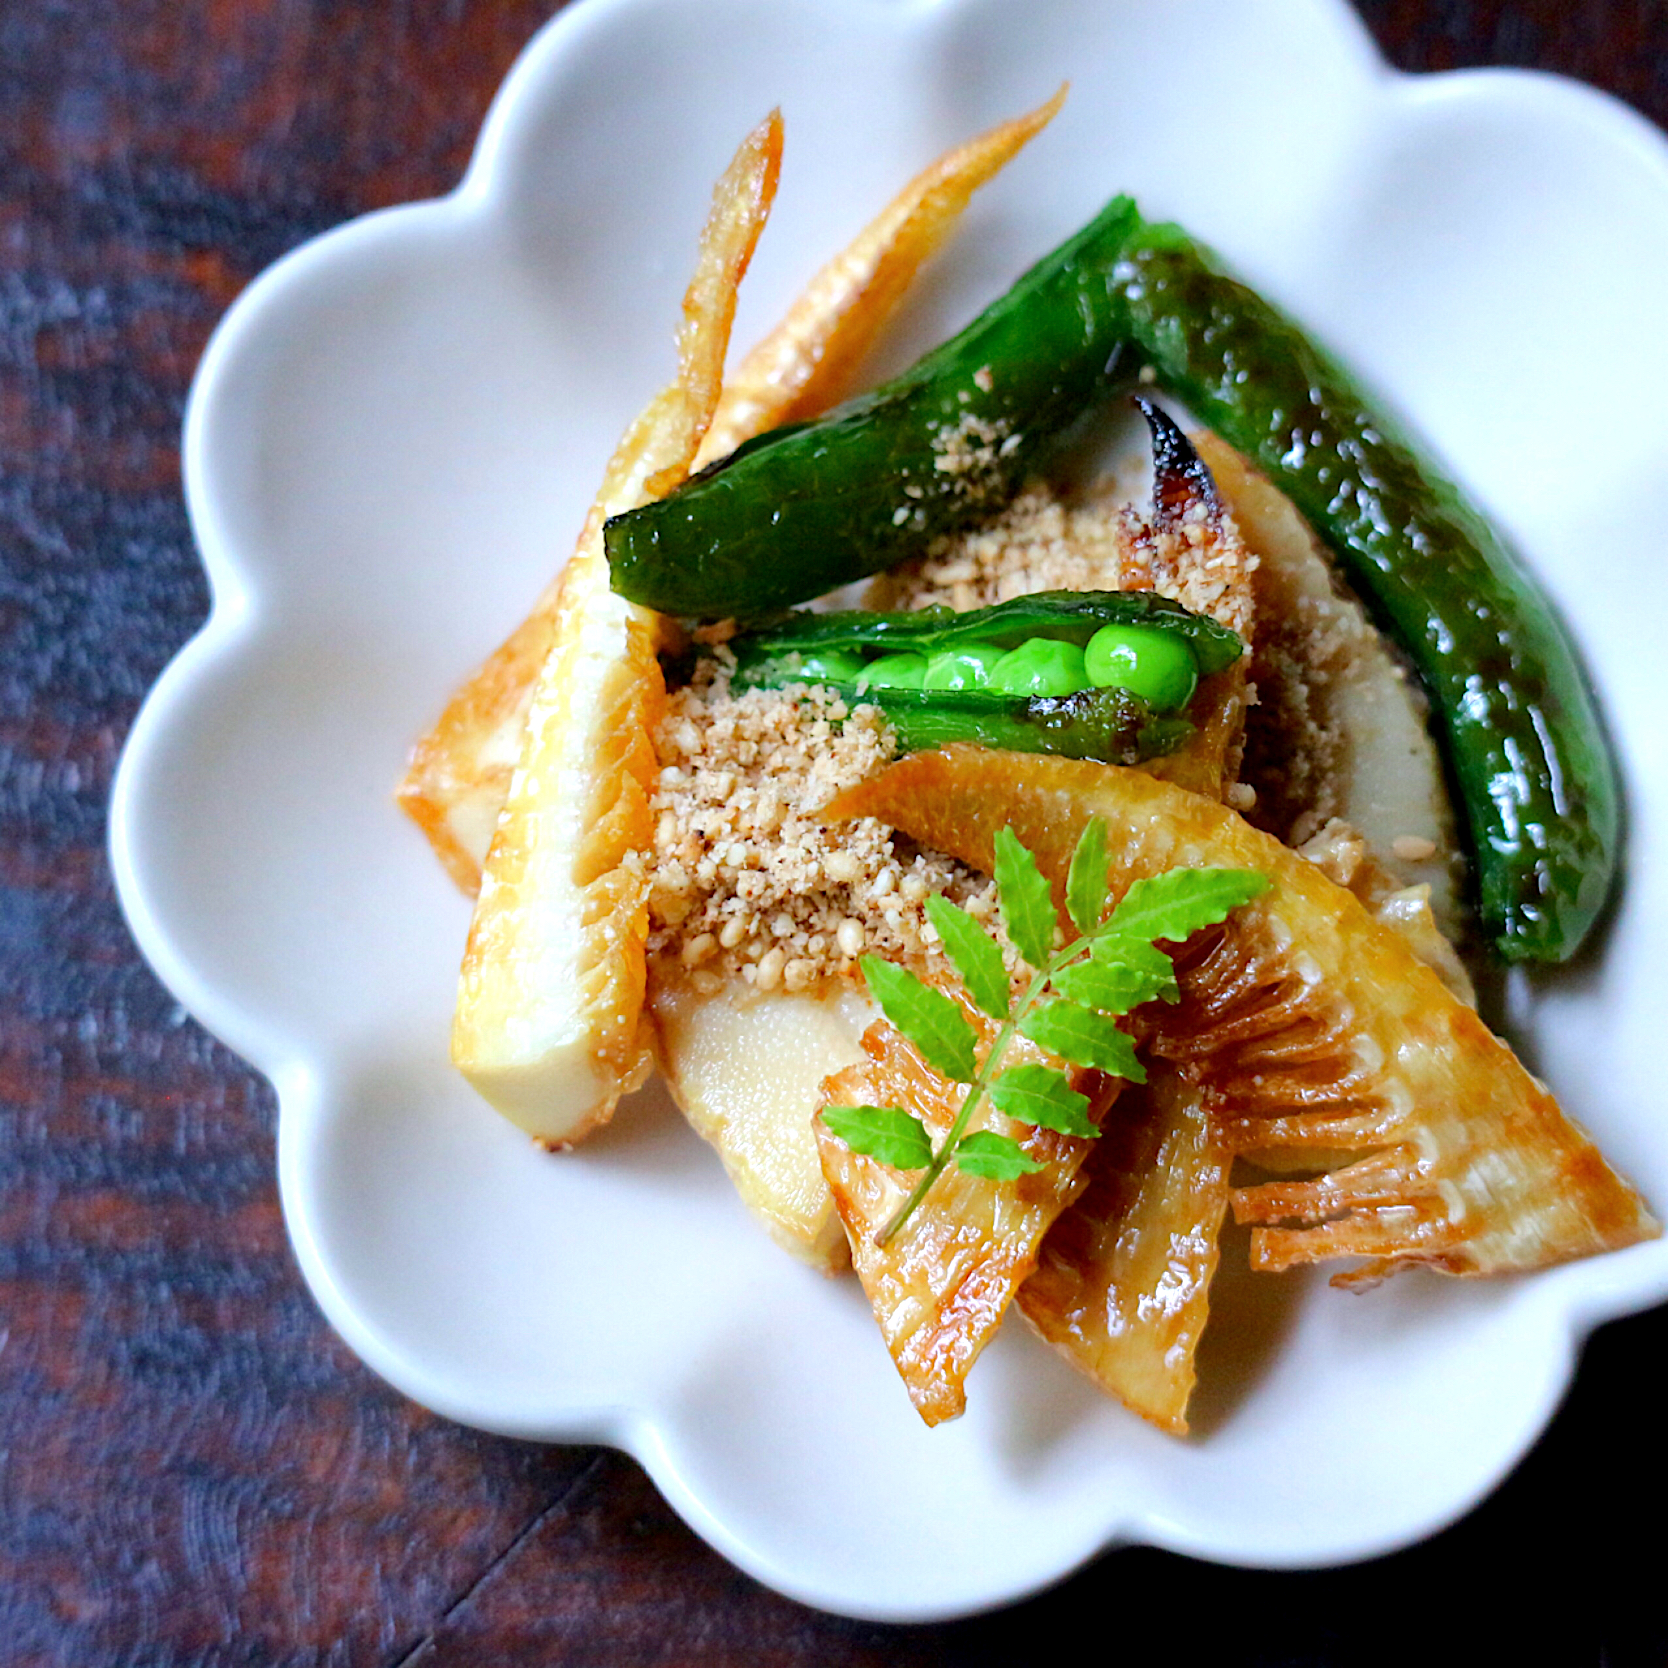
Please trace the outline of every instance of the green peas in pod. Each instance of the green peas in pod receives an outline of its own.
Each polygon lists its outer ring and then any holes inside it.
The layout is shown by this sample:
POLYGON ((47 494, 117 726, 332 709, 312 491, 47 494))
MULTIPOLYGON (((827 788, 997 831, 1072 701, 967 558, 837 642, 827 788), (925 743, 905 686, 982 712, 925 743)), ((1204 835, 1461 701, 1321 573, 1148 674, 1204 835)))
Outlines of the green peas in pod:
POLYGON ((832 648, 800 654, 798 658, 798 674, 807 684, 847 684, 855 681, 863 674, 864 664, 862 656, 855 651, 832 648))
POLYGON ((1043 696, 1061 696, 1073 694, 1089 686, 1083 649, 1075 644, 1055 639, 1033 638, 1005 654, 992 669, 989 688, 1008 693, 1043 696))
POLYGON ((1088 681, 1096 687, 1120 687, 1142 698, 1157 714, 1181 711, 1192 697, 1198 681, 1198 665, 1186 640, 1175 633, 1147 627, 1114 623, 1100 629, 1084 648, 1084 663, 1088 681))
POLYGON ((923 687, 928 690, 955 690, 982 689, 990 687, 993 670, 1005 657, 1005 650, 994 646, 973 643, 937 653, 930 657, 923 687))
POLYGON ((864 665, 857 679, 859 689, 878 688, 897 688, 922 689, 928 668, 927 656, 919 653, 908 652, 883 656, 864 665))

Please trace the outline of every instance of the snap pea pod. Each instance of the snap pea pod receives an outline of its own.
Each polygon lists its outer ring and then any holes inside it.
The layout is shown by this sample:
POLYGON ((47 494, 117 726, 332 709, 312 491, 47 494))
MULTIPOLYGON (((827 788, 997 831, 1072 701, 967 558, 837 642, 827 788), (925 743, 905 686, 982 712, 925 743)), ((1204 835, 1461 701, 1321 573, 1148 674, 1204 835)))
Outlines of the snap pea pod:
POLYGON ((1571 640, 1542 592, 1489 525, 1387 413, 1370 403, 1344 369, 1285 315, 1232 276, 1179 226, 1138 223, 1130 227, 1108 281, 1126 331, 1162 387, 1270 475, 1323 537, 1375 616, 1411 659, 1433 701, 1433 718, 1467 823, 1481 918, 1499 953, 1509 961, 1568 959, 1596 922, 1614 881, 1620 836, 1619 783, 1595 702, 1571 640))
POLYGON ((1108 624, 1141 626, 1164 631, 1182 644, 1200 672, 1218 672, 1238 659, 1244 647, 1236 633, 1172 600, 1150 593, 1049 592, 963 613, 940 607, 902 613, 792 613, 730 643, 733 688, 779 687, 801 681, 827 684, 852 704, 871 703, 884 710, 905 752, 957 742, 1133 765, 1175 750, 1193 727, 1184 718, 1155 715, 1147 700, 1123 687, 1088 687, 1061 694, 1019 695, 991 688, 937 689, 870 681, 861 670, 867 656, 877 672, 902 656, 933 657, 974 646, 1005 651, 1038 642, 1070 644, 1078 650, 1108 624))
POLYGON ((852 650, 884 654, 915 652, 930 655, 977 643, 1008 649, 1034 639, 1054 639, 1084 646, 1106 625, 1146 626, 1172 633, 1186 642, 1202 676, 1222 670, 1239 659, 1244 647, 1236 632, 1157 593, 1100 591, 1082 592, 1056 591, 1037 593, 981 609, 960 612, 943 607, 893 613, 854 611, 819 613, 800 611, 782 616, 730 643, 737 660, 737 684, 745 686, 757 667, 785 656, 852 650))
POLYGON ((1139 218, 1129 199, 1118 199, 1074 237, 1036 265, 970 325, 891 382, 815 421, 758 436, 660 501, 609 519, 604 534, 614 590, 662 613, 708 618, 754 618, 889 567, 921 546, 927 537, 965 525, 1004 504, 1035 465, 1039 451, 1105 388, 1107 361, 1118 349, 1122 320, 1105 293, 1110 262, 1139 218))
MULTIPOLYGON (((879 706, 896 733, 901 754, 963 742, 991 748, 1133 765, 1174 752, 1194 728, 1185 718, 1155 717, 1145 701, 1121 687, 1093 687, 1058 696, 1017 696, 990 690, 932 690, 822 680, 850 705, 879 706)), ((731 687, 774 687, 799 681, 777 661, 770 667, 776 677, 771 684, 738 682, 731 687)))

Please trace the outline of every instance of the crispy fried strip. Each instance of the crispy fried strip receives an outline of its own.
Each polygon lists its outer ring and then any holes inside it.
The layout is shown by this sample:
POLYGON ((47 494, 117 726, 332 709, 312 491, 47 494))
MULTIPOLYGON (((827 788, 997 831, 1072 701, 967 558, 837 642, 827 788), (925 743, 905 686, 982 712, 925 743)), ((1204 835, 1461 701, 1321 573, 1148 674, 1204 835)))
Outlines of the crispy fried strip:
MULTIPOLYGON (((921 263, 943 243, 973 193, 1053 117, 1064 96, 1064 88, 1047 104, 954 149, 917 176, 848 248, 821 270, 781 323, 752 351, 723 389, 692 468, 725 455, 746 438, 796 416, 815 413, 870 345, 921 263)), ((543 592, 526 620, 456 692, 435 726, 416 742, 397 800, 422 830, 455 883, 472 894, 479 885, 481 865, 517 759, 534 682, 555 637, 560 578, 543 592)), ((627 435, 598 500, 622 499, 633 467, 624 457, 633 438, 627 435)), ((699 278, 685 301, 687 335, 692 302, 699 311, 699 278)), ((581 548, 594 536, 589 522, 581 548)))
POLYGON ((684 479, 716 403, 737 291, 773 199, 781 152, 781 117, 774 111, 742 144, 716 188, 679 332, 679 377, 653 400, 621 440, 555 597, 553 644, 534 686, 521 753, 489 851, 463 965, 452 1039, 452 1059, 480 1092, 511 1120, 549 1144, 569 1144, 609 1117, 621 1093, 640 1082, 649 1062, 640 1023, 644 989, 648 875, 643 854, 652 842, 647 793, 656 766, 651 736, 665 698, 656 655, 660 618, 612 593, 601 533, 606 517, 647 500, 684 479))
MULTIPOLYGON (((850 1242, 853 1262, 912 1402, 928 1426, 959 1415, 965 1407, 964 1379, 1036 1260, 1037 1248, 1050 1223, 1081 1189, 1080 1166, 1095 1142, 1017 1124, 991 1109, 988 1126, 1013 1137, 1046 1167, 1013 1183, 988 1181, 949 1167, 924 1203, 881 1249, 874 1237, 905 1199, 912 1179, 851 1150, 817 1119, 814 1127, 823 1166, 850 1242)), ((898 1106, 923 1120, 936 1144, 944 1139, 966 1091, 933 1071, 901 1034, 883 1019, 869 1027, 861 1042, 868 1059, 825 1080, 825 1104, 898 1106)), ((1115 1079, 1068 1066, 1075 1087, 1090 1097, 1090 1115, 1099 1120, 1122 1085, 1115 1079)), ((1010 1064, 1037 1061, 1062 1064, 1021 1038, 1005 1056, 1010 1064)), ((987 1048, 996 1028, 963 1000, 963 1008, 987 1048)))
POLYGON ((843 397, 851 373, 907 289, 918 269, 946 240, 976 189, 1002 168, 1060 110, 1068 89, 1064 84, 1051 99, 1030 113, 1003 123, 948 152, 914 178, 847 248, 822 267, 778 326, 750 352, 727 382, 720 407, 701 449, 697 467, 728 454, 739 442, 769 427, 814 416, 843 397))
POLYGON ((1209 1312, 1209 1289, 1219 1259, 1218 1236, 1227 1211, 1232 1154, 1192 1085, 1173 1069, 1158 1064, 1146 1084, 1125 1089, 1086 1165, 1087 1187, 1047 1232, 1035 1270, 1018 1293, 1018 1306, 1036 1330, 1068 1360, 1132 1410, 1172 1434, 1185 1434, 1197 1346, 1209 1312))

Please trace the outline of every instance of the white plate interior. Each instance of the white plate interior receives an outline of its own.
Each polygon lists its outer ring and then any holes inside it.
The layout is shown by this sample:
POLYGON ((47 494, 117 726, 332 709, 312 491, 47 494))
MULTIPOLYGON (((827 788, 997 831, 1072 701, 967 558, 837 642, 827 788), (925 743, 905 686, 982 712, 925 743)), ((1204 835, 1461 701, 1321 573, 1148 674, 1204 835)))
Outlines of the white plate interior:
POLYGON ((1551 1414, 1587 1326, 1668 1294, 1668 1251, 1660 1244, 1533 1278, 1470 1286, 1412 1275, 1361 1298, 1308 1282, 1227 1276, 1206 1348, 1203 1435, 1176 1443, 1103 1401, 1015 1325, 978 1364, 965 1420, 929 1433, 914 1418, 854 1285, 796 1267, 751 1224, 710 1154, 652 1088, 575 1155, 541 1156, 473 1097, 444 1060, 454 977, 468 912, 390 799, 408 745, 458 678, 503 636, 566 553, 618 431, 672 367, 671 330, 711 183, 745 129, 780 101, 789 135, 778 208, 744 292, 738 346, 765 329, 807 276, 931 155, 1072 80, 1065 113, 981 196, 886 347, 882 370, 948 332, 1121 188, 1202 235, 1331 343, 1425 434, 1536 565, 1586 646, 1624 762, 1630 798, 1629 885, 1602 961, 1513 986, 1513 1012, 1530 1059, 1660 1210, 1668 1204, 1668 1145, 1655 1052, 1668 928, 1668 765, 1655 663, 1668 609, 1652 529, 1668 523, 1668 336, 1658 326, 1668 251, 1668 166, 1661 137, 1619 106, 1564 82, 1504 72, 1409 80, 1384 71, 1348 9, 1318 0, 950 0, 938 5, 802 0, 586 0, 535 39, 497 100, 466 184, 450 199, 369 217, 288 256, 235 305, 204 357, 187 421, 186 487, 216 606, 140 714, 116 787, 112 846, 124 905, 144 950, 182 1002, 278 1085, 282 1198, 303 1269, 330 1318, 369 1363, 415 1399, 476 1426, 549 1439, 603 1438, 631 1448, 694 1527, 756 1576, 813 1604, 891 1620, 951 1615, 1029 1592, 1119 1538, 1260 1565, 1342 1561, 1414 1539, 1463 1510, 1516 1460, 1551 1414))

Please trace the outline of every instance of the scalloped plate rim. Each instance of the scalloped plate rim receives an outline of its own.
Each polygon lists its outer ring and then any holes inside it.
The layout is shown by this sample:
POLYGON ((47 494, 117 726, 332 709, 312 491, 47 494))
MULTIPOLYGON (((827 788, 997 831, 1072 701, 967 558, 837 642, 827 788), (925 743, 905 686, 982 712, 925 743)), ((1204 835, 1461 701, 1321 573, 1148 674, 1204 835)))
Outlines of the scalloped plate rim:
MULTIPOLYGON (((212 1032, 272 1079, 283 1110, 317 1096, 330 1072, 293 1039, 282 1038, 199 975, 149 896, 134 818, 151 757, 207 672, 235 660, 254 621, 248 583, 222 525, 209 456, 221 370, 295 281, 313 276, 353 248, 415 222, 491 214, 505 190, 500 169, 547 64, 582 31, 638 9, 638 0, 586 0, 559 13, 532 38, 494 98, 462 182, 447 196, 376 211, 323 234, 285 255, 244 290, 213 333, 193 382, 186 412, 183 463, 187 505, 212 590, 210 616, 164 670, 135 721, 112 788, 110 847, 119 898, 139 946, 166 986, 212 1032)), ((1265 1558, 1146 1507, 1126 1506, 1105 1529, 1088 1534, 1072 1562, 1019 1570, 1003 1589, 956 1593, 916 1605, 864 1605, 857 1594, 836 1591, 788 1570, 708 1510, 654 1416, 629 1407, 573 1406, 534 1427, 511 1420, 482 1419, 467 1397, 441 1394, 343 1293, 310 1233, 292 1235, 307 1282, 333 1325, 380 1375, 424 1404, 459 1421, 519 1437, 611 1443, 635 1455, 684 1519, 741 1568, 806 1603, 885 1621, 931 1621, 1004 1604, 1052 1584, 1109 1546, 1151 1544, 1218 1561, 1273 1568, 1312 1567, 1367 1558, 1421 1538, 1464 1515, 1514 1468, 1566 1394, 1581 1342, 1602 1321, 1646 1307, 1668 1293, 1668 1263, 1657 1253, 1608 1261, 1602 1278, 1561 1282, 1539 1302, 1560 1323, 1560 1358, 1548 1361, 1538 1419, 1482 1481, 1390 1539, 1371 1533, 1341 1537, 1327 1548, 1265 1558)), ((1312 11, 1344 12, 1354 26, 1365 67, 1414 96, 1451 97, 1468 85, 1528 82, 1540 94, 1573 99, 1610 133, 1649 159, 1668 181, 1668 151, 1659 132, 1629 107, 1590 87, 1538 72, 1491 68, 1409 77, 1383 63, 1359 18, 1347 8, 1298 0, 1312 11)), ((298 1223, 301 1152, 280 1136, 279 1167, 286 1221, 298 1223)), ((870 7, 906 19, 953 11, 960 0, 921 0, 901 7, 870 7)))

